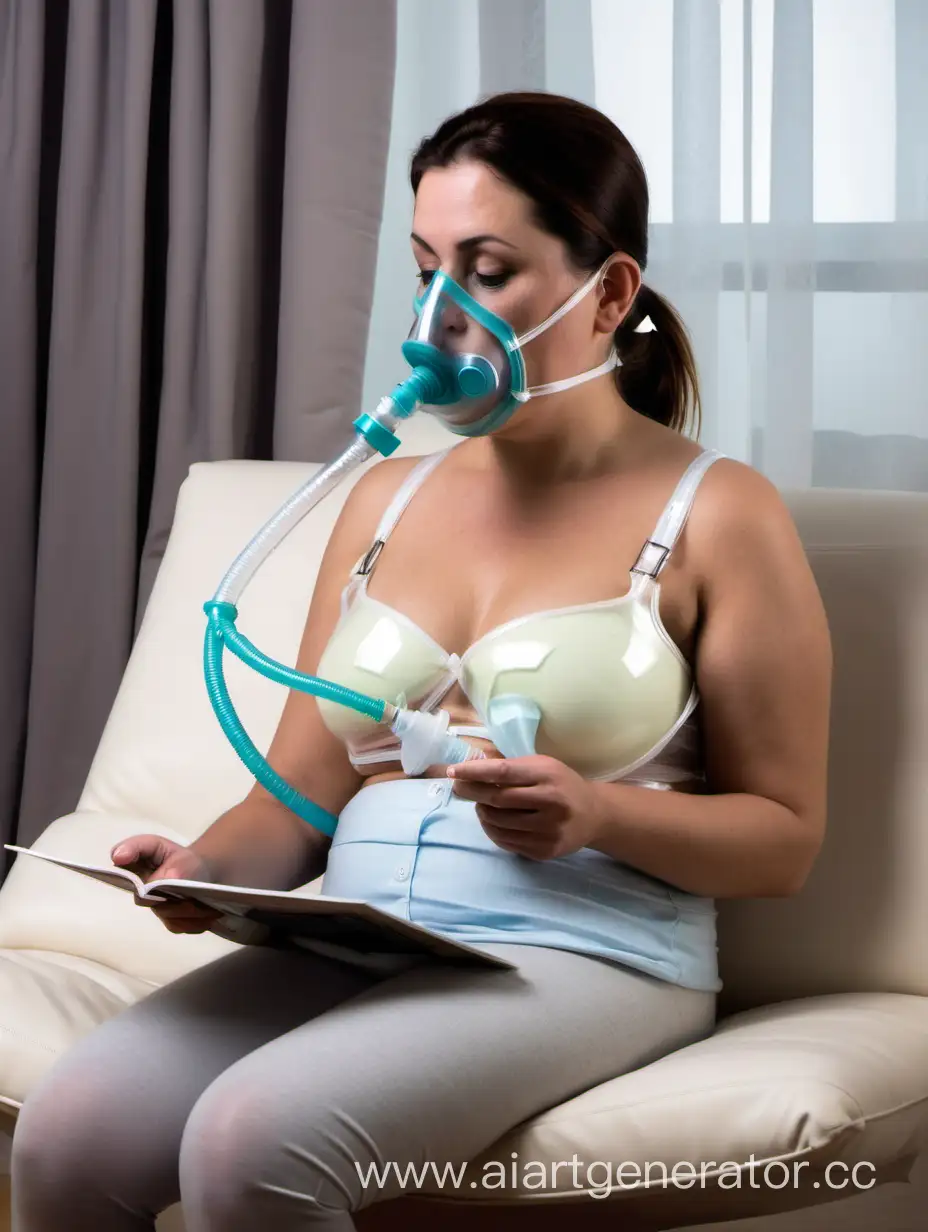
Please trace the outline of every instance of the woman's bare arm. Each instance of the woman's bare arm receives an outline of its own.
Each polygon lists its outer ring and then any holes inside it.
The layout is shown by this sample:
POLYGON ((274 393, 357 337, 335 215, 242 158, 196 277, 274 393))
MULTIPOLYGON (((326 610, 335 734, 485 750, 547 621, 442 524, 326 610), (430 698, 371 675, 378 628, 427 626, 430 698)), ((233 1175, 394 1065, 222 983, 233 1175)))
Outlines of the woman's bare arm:
MULTIPOLYGON (((323 873, 332 839, 300 818, 256 781, 246 797, 213 822, 190 846, 207 860, 217 882, 292 890, 323 873)), ((380 461, 356 482, 335 525, 322 560, 304 628, 296 665, 299 671, 313 675, 339 615, 341 593, 356 562, 369 545, 382 512, 415 459, 404 458, 380 461)), ((315 697, 291 689, 266 758, 271 767, 299 792, 327 811, 337 815, 359 788, 361 780, 351 764, 344 745, 324 726, 315 697)))
POLYGON ((618 783, 596 785, 601 816, 598 841, 590 845, 687 891, 711 897, 785 896, 799 891, 809 872, 824 838, 832 656, 825 611, 799 536, 777 490, 758 473, 733 461, 719 462, 707 476, 687 528, 687 556, 702 581, 703 617, 697 647, 696 666, 709 793, 705 795, 660 791, 618 783))

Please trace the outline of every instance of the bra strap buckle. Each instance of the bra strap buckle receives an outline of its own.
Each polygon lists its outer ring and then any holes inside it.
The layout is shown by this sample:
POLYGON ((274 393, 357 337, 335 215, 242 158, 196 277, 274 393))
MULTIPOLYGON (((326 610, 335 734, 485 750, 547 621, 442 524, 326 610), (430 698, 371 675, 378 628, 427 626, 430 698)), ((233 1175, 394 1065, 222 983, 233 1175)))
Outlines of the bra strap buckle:
POLYGON ((378 538, 373 542, 368 550, 362 557, 355 568, 354 573, 359 576, 366 576, 370 574, 376 561, 385 545, 385 540, 378 538))
POLYGON ((631 571, 656 579, 664 567, 671 550, 669 546, 660 543, 649 538, 645 543, 631 571))

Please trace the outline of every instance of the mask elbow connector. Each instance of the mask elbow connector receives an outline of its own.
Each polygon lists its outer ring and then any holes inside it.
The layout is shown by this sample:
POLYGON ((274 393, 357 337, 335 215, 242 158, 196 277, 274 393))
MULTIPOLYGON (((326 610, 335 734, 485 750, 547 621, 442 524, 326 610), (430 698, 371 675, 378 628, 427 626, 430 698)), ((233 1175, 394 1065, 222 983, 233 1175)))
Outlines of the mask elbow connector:
POLYGON ((363 413, 352 423, 355 429, 371 447, 385 457, 391 455, 401 443, 393 431, 397 423, 410 417, 418 407, 439 397, 443 389, 442 378, 433 368, 418 364, 408 378, 397 385, 390 394, 384 397, 372 413, 363 413))
POLYGON ((436 402, 444 396, 447 380, 436 366, 419 363, 415 366, 409 376, 397 385, 389 396, 399 417, 404 419, 410 416, 420 405, 436 402))
POLYGON ((391 729, 401 740, 401 763, 404 773, 411 776, 420 775, 433 765, 459 764, 463 761, 485 757, 483 752, 449 732, 450 715, 445 711, 434 713, 399 708, 391 721, 391 729))

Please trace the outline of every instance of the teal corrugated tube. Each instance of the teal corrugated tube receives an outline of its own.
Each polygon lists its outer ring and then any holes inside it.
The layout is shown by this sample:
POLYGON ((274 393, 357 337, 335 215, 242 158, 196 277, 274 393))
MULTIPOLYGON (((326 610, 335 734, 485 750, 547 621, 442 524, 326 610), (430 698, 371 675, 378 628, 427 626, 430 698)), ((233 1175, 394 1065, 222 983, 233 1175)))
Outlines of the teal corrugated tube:
POLYGON ((236 608, 232 603, 210 601, 203 605, 208 618, 204 644, 204 669, 209 697, 214 711, 233 749, 256 779, 271 793, 305 821, 329 836, 334 834, 338 818, 301 794, 272 769, 247 735, 237 715, 224 680, 222 658, 225 646, 260 673, 286 686, 340 703, 367 715, 376 721, 382 721, 386 702, 354 691, 321 678, 305 675, 267 657, 235 628, 236 608))

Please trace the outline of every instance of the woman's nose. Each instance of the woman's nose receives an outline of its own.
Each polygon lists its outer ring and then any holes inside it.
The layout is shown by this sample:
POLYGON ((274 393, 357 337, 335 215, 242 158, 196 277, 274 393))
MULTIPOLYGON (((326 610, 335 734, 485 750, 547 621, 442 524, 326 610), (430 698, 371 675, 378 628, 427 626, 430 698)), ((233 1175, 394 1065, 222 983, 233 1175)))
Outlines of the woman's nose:
POLYGON ((467 328, 467 318, 460 306, 448 299, 442 307, 440 322, 442 331, 448 334, 457 335, 464 333, 467 328))

